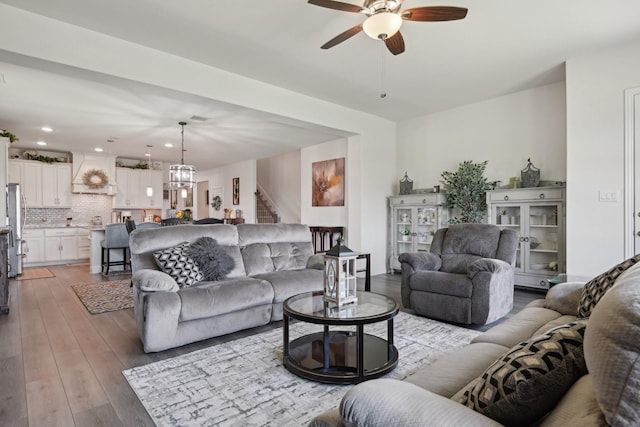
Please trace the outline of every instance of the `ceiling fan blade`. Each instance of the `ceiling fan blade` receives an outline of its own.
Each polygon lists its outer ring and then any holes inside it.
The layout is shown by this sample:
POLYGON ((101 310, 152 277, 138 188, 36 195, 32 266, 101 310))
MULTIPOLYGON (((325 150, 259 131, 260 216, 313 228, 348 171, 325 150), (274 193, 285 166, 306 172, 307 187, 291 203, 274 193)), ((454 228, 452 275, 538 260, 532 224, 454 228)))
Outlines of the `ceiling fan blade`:
POLYGON ((332 0, 308 0, 308 3, 314 5, 327 8, 343 11, 357 13, 366 12, 366 9, 362 8, 362 7, 351 4, 336 1, 332 0))
POLYGON ((323 49, 328 49, 348 39, 362 31, 362 25, 358 25, 349 29, 330 40, 320 47, 323 49))
POLYGON ((464 8, 445 6, 428 6, 424 7, 421 7, 404 10, 401 14, 402 19, 410 21, 444 21, 459 20, 465 18, 468 10, 464 8))
POLYGON ((399 30, 396 34, 391 37, 384 40, 385 44, 390 52, 395 55, 402 54, 405 50, 405 46, 403 37, 399 30))

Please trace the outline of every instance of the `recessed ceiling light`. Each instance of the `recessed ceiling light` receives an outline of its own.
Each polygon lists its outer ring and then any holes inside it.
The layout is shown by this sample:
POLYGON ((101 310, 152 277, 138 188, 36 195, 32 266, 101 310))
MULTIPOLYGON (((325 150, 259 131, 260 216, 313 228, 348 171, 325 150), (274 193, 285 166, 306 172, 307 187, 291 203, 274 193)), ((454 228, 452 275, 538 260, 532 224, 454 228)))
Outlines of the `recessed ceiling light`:
POLYGON ((102 152, 104 151, 103 148, 97 147, 94 149, 96 152, 102 152))
POLYGON ((146 157, 150 157, 152 155, 150 153, 146 153, 144 154, 146 157))
POLYGON ((173 144, 171 143, 165 143, 164 146, 168 148, 172 148, 173 146, 173 144))
POLYGON ((52 128, 47 126, 43 126, 41 129, 42 131, 47 132, 52 132, 53 130, 52 128))
POLYGON ((48 144, 44 141, 37 141, 37 143, 36 144, 40 146, 45 146, 48 144))

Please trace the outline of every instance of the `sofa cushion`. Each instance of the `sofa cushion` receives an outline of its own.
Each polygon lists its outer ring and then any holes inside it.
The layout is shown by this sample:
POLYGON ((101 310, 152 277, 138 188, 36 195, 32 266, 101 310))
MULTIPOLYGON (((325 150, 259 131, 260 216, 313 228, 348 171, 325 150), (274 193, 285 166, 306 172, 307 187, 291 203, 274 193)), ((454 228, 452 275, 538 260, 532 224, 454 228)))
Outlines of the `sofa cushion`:
POLYGON ((186 249, 186 255, 196 263, 204 277, 203 280, 212 281, 222 280, 235 268, 235 260, 218 244, 216 240, 210 237, 202 237, 190 244, 186 249))
POLYGON ((299 293, 323 290, 323 277, 324 273, 322 270, 310 269, 304 269, 302 270, 288 270, 276 271, 269 273, 255 275, 254 278, 265 280, 269 282, 273 288, 274 292, 274 303, 281 303, 288 298, 299 293))
POLYGON ((204 277, 200 270, 193 260, 188 257, 186 250, 189 244, 185 242, 176 246, 157 251, 153 253, 157 263, 164 273, 172 277, 180 288, 188 287, 198 282, 202 281, 204 277))
POLYGON ((487 227, 486 224, 457 224, 449 227, 446 231, 439 253, 442 258, 442 262, 441 271, 463 274, 467 274, 467 266, 473 262, 480 258, 495 258, 501 231, 498 227, 487 227))
POLYGON ((599 301, 614 283, 620 274, 640 261, 640 253, 624 261, 610 269, 604 273, 597 276, 585 284, 583 289, 578 311, 578 317, 586 318, 590 316, 591 312, 599 301))
POLYGON ((277 242, 275 243, 255 243, 242 247, 241 252, 247 275, 251 276, 283 270, 294 270, 305 269, 308 258, 313 254, 309 242, 277 242))
POLYGON ((638 425, 640 418, 640 285, 640 267, 633 267, 618 278, 615 284, 602 298, 592 311, 585 339, 585 353, 586 361, 592 380, 597 400, 609 424, 624 426, 638 425))
POLYGON ((220 315, 271 303, 273 299, 273 290, 269 283, 265 281, 251 278, 238 278, 214 282, 206 281, 188 288, 181 289, 178 293, 181 300, 181 306, 179 320, 184 321, 206 318, 220 315))
POLYGON ((508 425, 522 425, 534 422, 548 412, 570 388, 576 380, 587 373, 584 357, 583 338, 587 324, 587 320, 578 320, 549 331, 545 334, 534 337, 515 346, 488 367, 484 373, 469 384, 458 401, 463 404, 501 423, 508 425))
MULTIPOLYGON (((535 332, 542 328, 546 328, 545 331, 556 325, 547 326, 552 322, 561 317, 561 314, 553 310, 537 307, 533 304, 529 304, 524 309, 512 316, 507 321, 500 323, 472 340, 472 342, 489 342, 501 345, 510 348, 523 341, 535 335, 535 332)), ((535 300, 541 303, 544 300, 535 300)), ((570 319, 575 321, 575 318, 570 319)))
POLYGON ((242 247, 241 252, 246 274, 250 276, 272 272, 275 270, 271 256, 269 245, 265 243, 257 243, 242 247))

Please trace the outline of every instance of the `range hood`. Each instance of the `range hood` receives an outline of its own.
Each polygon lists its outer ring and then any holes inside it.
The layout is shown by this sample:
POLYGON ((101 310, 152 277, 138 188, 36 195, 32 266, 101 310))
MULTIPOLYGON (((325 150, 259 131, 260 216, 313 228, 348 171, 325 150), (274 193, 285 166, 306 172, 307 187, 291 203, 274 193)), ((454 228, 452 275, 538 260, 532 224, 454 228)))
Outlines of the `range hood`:
POLYGON ((115 178, 116 177, 115 156, 95 154, 77 153, 73 153, 73 168, 72 193, 93 194, 102 194, 112 196, 115 194, 117 184, 115 178), (105 174, 109 183, 101 188, 92 188, 84 183, 84 177, 85 173, 92 170, 99 171, 105 174))

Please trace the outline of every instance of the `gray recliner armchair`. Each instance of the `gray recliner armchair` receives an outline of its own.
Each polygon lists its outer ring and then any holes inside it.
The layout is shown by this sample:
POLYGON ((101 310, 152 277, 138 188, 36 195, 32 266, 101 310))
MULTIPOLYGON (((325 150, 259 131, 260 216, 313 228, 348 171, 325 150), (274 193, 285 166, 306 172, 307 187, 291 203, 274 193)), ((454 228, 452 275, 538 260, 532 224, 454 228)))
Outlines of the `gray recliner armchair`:
POLYGON ((519 234, 514 230, 501 230, 498 226, 487 224, 455 224, 437 231, 433 239, 430 252, 403 253, 399 257, 402 272, 401 287, 402 304, 416 313, 423 316, 455 323, 484 325, 499 319, 511 311, 513 305, 514 283, 514 265, 518 246, 519 234))

